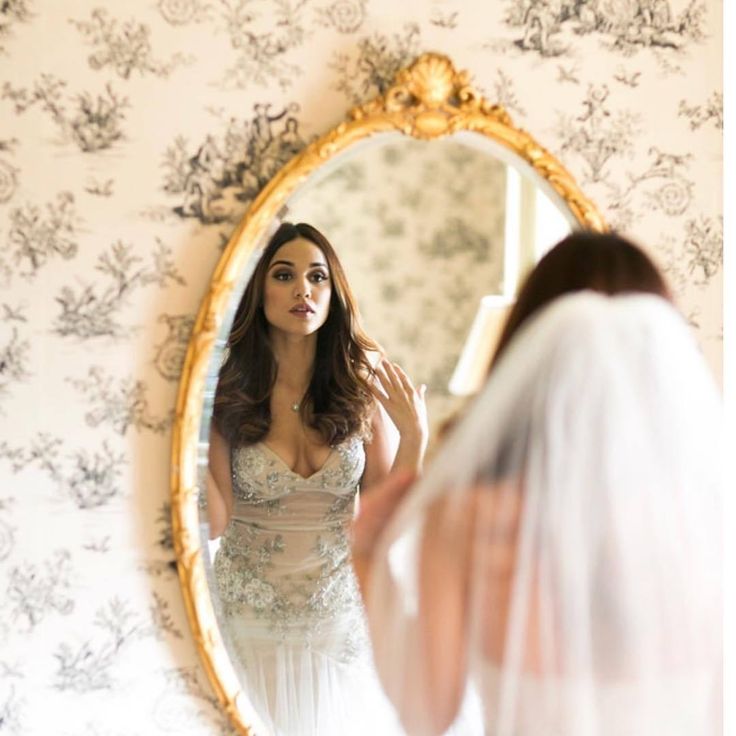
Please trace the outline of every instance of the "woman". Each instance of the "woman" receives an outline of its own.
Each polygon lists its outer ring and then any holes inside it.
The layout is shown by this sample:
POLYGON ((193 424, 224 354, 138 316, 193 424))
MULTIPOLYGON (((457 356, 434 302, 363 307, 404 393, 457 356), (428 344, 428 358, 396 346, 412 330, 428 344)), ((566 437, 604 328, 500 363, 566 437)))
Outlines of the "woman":
POLYGON ((423 478, 402 500, 412 477, 399 474, 373 490, 354 527, 353 553, 367 605, 379 675, 409 734, 440 734, 463 718, 463 734, 597 736, 667 734, 694 736, 720 733, 721 644, 720 517, 720 396, 686 324, 670 303, 662 277, 641 250, 616 236, 575 233, 547 254, 527 280, 508 319, 486 389, 456 427, 423 478))
POLYGON ((419 471, 427 442, 427 421, 423 386, 417 391, 399 367, 381 359, 374 371, 368 353, 380 350, 360 329, 354 300, 336 253, 323 235, 310 225, 282 223, 261 257, 237 310, 217 388, 210 441, 210 481, 208 504, 211 537, 222 536, 214 566, 229 641, 242 667, 246 690, 275 734, 306 736, 368 732, 391 726, 393 716, 373 676, 369 644, 360 599, 350 562, 346 530, 353 516, 357 490, 380 482, 392 468, 419 471), (385 413, 399 432, 399 445, 393 457, 385 413))

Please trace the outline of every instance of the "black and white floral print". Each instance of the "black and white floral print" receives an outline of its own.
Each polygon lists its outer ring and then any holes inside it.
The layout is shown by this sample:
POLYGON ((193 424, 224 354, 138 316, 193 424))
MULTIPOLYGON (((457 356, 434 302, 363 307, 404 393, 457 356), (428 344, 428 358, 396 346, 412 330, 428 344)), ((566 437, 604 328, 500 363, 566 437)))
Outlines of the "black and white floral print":
POLYGON ((376 94, 382 94, 394 80, 397 72, 412 61, 420 51, 420 29, 416 23, 406 23, 401 31, 390 35, 377 33, 359 40, 356 53, 352 54, 341 52, 336 53, 330 65, 335 72, 337 77, 335 88, 346 96, 351 103, 357 104, 376 94))
POLYGON ((639 118, 626 109, 613 111, 608 100, 610 91, 607 85, 590 85, 582 104, 582 111, 579 115, 561 114, 558 121, 557 133, 561 141, 560 150, 580 156, 584 160, 583 181, 598 182, 606 177, 608 164, 614 159, 625 156, 631 152, 634 138, 639 130, 639 118))
POLYGON ((0 716, 0 723, 3 730, 10 734, 19 735, 23 733, 23 712, 27 705, 24 699, 19 696, 13 683, 7 688, 4 683, 0 683, 0 716))
POLYGON ((99 180, 94 177, 90 177, 84 187, 86 192, 93 195, 103 197, 109 197, 113 195, 114 179, 110 178, 103 180, 105 181, 99 180))
POLYGON ((61 135, 61 143, 72 143, 83 152, 90 153, 107 149, 124 139, 123 124, 130 104, 128 98, 115 90, 110 82, 102 90, 71 93, 66 91, 67 82, 49 73, 43 73, 30 88, 16 88, 6 81, 2 88, 2 98, 13 102, 16 114, 20 115, 37 106, 52 118, 61 135))
POLYGON ((19 24, 28 22, 34 17, 33 8, 34 4, 33 0, 5 0, 0 10, 0 53, 5 52, 5 45, 12 36, 14 28, 19 24))
POLYGON ((9 619, 22 629, 31 631, 47 617, 55 613, 67 616, 73 612, 75 604, 70 592, 71 557, 67 550, 58 551, 50 558, 40 565, 27 562, 11 567, 8 574, 5 608, 9 609, 9 619))
POLYGON ((613 223, 618 229, 626 230, 641 219, 646 209, 658 210, 671 217, 682 215, 690 208, 694 195, 694 183, 686 177, 692 157, 690 154, 676 154, 664 152, 653 146, 649 150, 650 165, 640 173, 627 172, 627 185, 624 189, 616 182, 608 182, 613 223), (635 211, 634 202, 639 202, 643 210, 635 211))
POLYGON ((0 205, 10 201, 18 186, 18 168, 12 164, 12 155, 18 143, 18 139, 11 139, 9 140, 0 140, 0 167, 0 205))
POLYGON ((132 20, 121 22, 111 17, 105 8, 95 8, 88 20, 74 20, 70 21, 79 31, 87 43, 94 47, 94 52, 87 58, 91 69, 102 70, 109 66, 116 74, 124 79, 128 79, 134 71, 142 75, 149 73, 166 78, 175 67, 186 62, 180 53, 165 63, 154 59, 151 46, 150 27, 132 20))
POLYGON ((242 215, 247 205, 282 166, 304 147, 296 114, 300 108, 295 102, 276 110, 268 103, 254 103, 252 117, 246 120, 230 118, 223 135, 208 134, 200 144, 191 149, 185 138, 179 136, 166 151, 163 164, 165 173, 164 189, 171 194, 179 196, 181 203, 173 209, 181 217, 195 217, 204 223, 233 222, 242 215))
POLYGON ((16 539, 17 529, 5 519, 10 517, 15 500, 13 497, 9 496, 4 498, 0 498, 0 562, 9 557, 16 543, 16 539))
POLYGON ((131 292, 154 283, 161 289, 175 283, 184 286, 186 282, 173 263, 170 249, 158 240, 149 264, 145 264, 140 256, 136 255, 131 244, 116 241, 97 258, 96 271, 103 276, 97 278, 95 283, 76 287, 64 285, 56 297, 60 309, 53 326, 54 332, 63 337, 73 336, 83 339, 105 336, 117 338, 126 334, 126 328, 121 324, 119 313, 129 299, 131 292))
POLYGON ((212 5, 208 2, 201 0, 158 0, 157 6, 162 18, 168 23, 174 26, 182 26, 192 23, 201 23, 210 18, 211 16, 212 5))
POLYGON ((161 640, 168 635, 178 639, 182 639, 183 635, 170 611, 170 604, 164 597, 154 591, 153 596, 153 601, 150 607, 150 611, 153 624, 153 635, 161 640))
POLYGON ((69 379, 70 383, 85 397, 92 408, 85 413, 85 420, 90 427, 98 427, 102 425, 110 425, 119 435, 125 435, 129 429, 146 430, 159 434, 163 433, 170 427, 173 420, 173 410, 164 416, 156 416, 149 407, 146 385, 141 381, 133 379, 115 379, 98 366, 91 366, 85 378, 69 379))
POLYGON ((68 191, 63 191, 57 194, 56 199, 41 206, 30 203, 20 207, 11 209, 8 218, 7 246, 13 266, 18 274, 27 278, 33 278, 50 259, 57 257, 68 260, 74 257, 78 250, 77 236, 81 220, 77 213, 74 195, 68 191))
POLYGON ((93 636, 80 644, 60 643, 54 654, 57 664, 53 687, 61 691, 71 691, 78 694, 99 690, 111 690, 114 684, 114 668, 122 650, 138 639, 148 635, 144 623, 140 616, 134 612, 123 599, 114 598, 97 610, 92 621, 93 636))
POLYGON ((267 30, 262 30, 258 21, 258 7, 256 3, 245 0, 220 0, 216 7, 220 28, 227 33, 231 47, 236 56, 235 62, 226 70, 220 83, 226 87, 245 88, 252 83, 263 87, 276 83, 284 91, 291 87, 301 71, 298 66, 288 61, 288 52, 304 43, 306 35, 304 15, 308 0, 272 0, 273 21, 267 30))
MULTIPOLYGON (((178 587, 169 491, 170 442, 177 387, 191 330, 216 262, 239 219, 279 169, 313 139, 343 120, 349 108, 387 90, 397 71, 426 49, 447 53, 487 99, 504 105, 514 121, 556 154, 613 226, 640 241, 661 265, 716 374, 722 355, 723 207, 718 197, 724 114, 720 59, 722 4, 715 0, 425 0, 410 4, 385 0, 77 0, 73 3, 5 0, 0 10, 0 398, 0 733, 22 736, 113 736, 170 733, 232 736, 233 732, 198 660, 178 587), (67 726, 81 702, 85 716, 67 726)), ((438 414, 476 296, 496 288, 494 260, 479 260, 481 244, 473 222, 435 222, 428 184, 440 171, 426 170, 424 185, 392 184, 407 167, 406 154, 386 149, 386 178, 376 183, 362 165, 342 165, 332 183, 342 193, 314 216, 342 251, 369 235, 358 269, 368 275, 373 295, 361 308, 366 323, 390 327, 391 355, 438 397, 438 414), (420 221, 427 223, 404 270, 392 256, 420 221), (452 278, 434 280, 425 263, 446 263, 453 261, 452 278), (441 312, 436 335, 416 316, 441 312), (364 197, 360 214, 347 217, 347 198, 364 197)), ((459 158, 445 178, 446 197, 465 197, 458 172, 473 166, 459 158)), ((263 603, 270 591, 255 584, 248 594, 263 603)))
POLYGON ((166 686, 158 698, 152 714, 153 722, 163 733, 179 733, 191 728, 192 721, 201 721, 206 714, 209 733, 218 736, 236 736, 235 730, 229 723, 226 715, 220 707, 217 699, 208 689, 203 682, 203 676, 200 670, 193 667, 181 667, 165 671, 162 676, 166 686))
POLYGON ((29 340, 21 336, 19 329, 14 326, 8 330, 0 326, 0 370, 0 413, 2 413, 3 400, 10 392, 16 383, 28 381, 32 375, 29 365, 30 345, 29 340))
POLYGON ((62 454, 63 439, 39 432, 30 442, 28 447, 12 447, 6 441, 0 442, 0 458, 10 463, 13 472, 17 474, 32 468, 43 471, 57 488, 59 497, 70 500, 79 509, 92 509, 107 504, 111 499, 119 497, 122 493, 119 481, 122 469, 126 463, 124 456, 113 450, 105 439, 99 450, 90 451, 83 448, 62 454))
POLYGON ((367 0, 335 0, 326 6, 317 9, 317 16, 320 22, 327 24, 332 26, 342 33, 354 33, 360 29, 366 17, 367 0))
POLYGON ((723 129, 723 95, 719 92, 713 92, 704 103, 692 105, 685 100, 681 100, 678 109, 678 116, 688 118, 691 130, 696 130, 711 121, 716 129, 723 129))
POLYGON ((507 26, 518 31, 513 43, 521 50, 535 52, 544 57, 568 55, 574 50, 576 36, 597 35, 605 49, 629 56, 642 48, 652 47, 677 51, 692 43, 702 42, 705 38, 704 23, 706 4, 697 0, 691 0, 679 15, 674 12, 670 0, 577 0, 571 3, 560 0, 507 0, 505 22, 507 26))
POLYGON ((687 219, 682 237, 678 241, 671 237, 665 238, 666 244, 661 248, 665 259, 664 269, 672 283, 679 292, 683 293, 687 286, 706 287, 715 276, 721 271, 723 262, 723 217, 714 218, 702 215, 696 219, 687 219))
POLYGON ((179 315, 161 314, 158 321, 165 324, 168 330, 164 339, 156 348, 154 363, 157 371, 165 380, 174 381, 179 379, 194 322, 194 317, 190 315, 179 315))
MULTIPOLYGON (((526 116, 526 112, 520 102, 514 88, 515 87, 512 77, 499 68, 493 88, 495 93, 492 99, 496 101, 505 108, 511 114, 516 113, 522 116, 526 116)), ((576 79, 574 83, 578 83, 576 79)))

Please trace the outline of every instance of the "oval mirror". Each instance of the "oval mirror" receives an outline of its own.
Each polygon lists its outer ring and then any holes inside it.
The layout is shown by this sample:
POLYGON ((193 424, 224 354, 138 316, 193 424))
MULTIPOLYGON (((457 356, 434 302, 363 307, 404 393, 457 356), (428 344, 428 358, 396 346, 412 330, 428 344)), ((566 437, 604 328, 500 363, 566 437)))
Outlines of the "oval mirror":
MULTIPOLYGON (((606 230, 602 217, 559 162, 527 133, 514 127, 504 110, 481 99, 445 56, 426 54, 400 73, 386 94, 350 112, 347 120, 296 155, 263 189, 231 237, 199 313, 186 358, 178 401, 172 453, 173 525, 179 573, 195 640, 217 695, 241 734, 317 735, 399 732, 370 668, 370 646, 360 624, 361 609, 347 553, 345 534, 360 493, 363 450, 359 442, 332 448, 323 466, 305 479, 261 442, 260 450, 228 447, 227 458, 234 502, 224 533, 212 534, 207 497, 213 400, 235 312, 267 243, 282 222, 306 222, 316 227, 334 246, 355 297, 366 333, 419 384, 426 384, 431 437, 478 387, 500 321, 523 275, 549 247, 575 227, 606 230), (309 504, 324 496, 320 513, 295 511, 294 498, 310 491, 309 504), (343 478, 337 491, 326 478, 343 478)), ((395 451, 399 433, 389 433, 395 451)))

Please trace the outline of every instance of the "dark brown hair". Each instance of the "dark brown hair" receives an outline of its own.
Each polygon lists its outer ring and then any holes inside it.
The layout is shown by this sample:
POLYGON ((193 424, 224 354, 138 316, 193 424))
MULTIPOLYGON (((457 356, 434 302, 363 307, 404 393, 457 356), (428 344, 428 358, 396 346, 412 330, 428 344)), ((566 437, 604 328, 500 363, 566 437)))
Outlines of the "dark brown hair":
POLYGON ((614 233, 598 233, 590 231, 576 231, 566 237, 545 254, 528 276, 522 286, 502 330, 491 365, 495 364, 516 332, 531 315, 554 299, 565 294, 588 289, 611 295, 629 292, 653 293, 671 301, 671 293, 662 275, 648 256, 637 245, 614 233))
POLYGON ((336 253, 326 237, 310 224, 283 222, 273 235, 259 260, 237 309, 227 344, 227 356, 221 368, 214 402, 213 419, 216 427, 232 446, 257 442, 267 434, 271 423, 270 398, 277 374, 263 302, 264 286, 268 266, 281 246, 296 239, 306 239, 318 247, 325 256, 332 284, 331 298, 327 320, 318 331, 316 352, 311 381, 299 411, 305 424, 319 431, 326 444, 333 445, 356 433, 369 437, 370 417, 374 404, 368 385, 373 373, 366 352, 381 350, 365 333, 360 326, 356 302, 336 253))

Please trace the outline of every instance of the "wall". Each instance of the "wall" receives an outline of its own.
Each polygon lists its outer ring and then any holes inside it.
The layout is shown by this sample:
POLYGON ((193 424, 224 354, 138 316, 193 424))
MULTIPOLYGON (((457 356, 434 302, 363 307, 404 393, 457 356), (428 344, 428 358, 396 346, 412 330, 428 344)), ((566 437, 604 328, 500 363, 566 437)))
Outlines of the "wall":
POLYGON ((504 103, 515 121, 557 153, 613 224, 646 244, 667 273, 713 369, 720 376, 722 337, 722 175, 721 4, 715 0, 573 0, 428 1, 403 5, 387 0, 172 0, 115 2, 12 0, 0 9, 0 106, 3 122, 0 144, 0 404, 0 589, 0 733, 94 736, 227 733, 191 642, 175 574, 168 513, 169 438, 178 372, 191 323, 228 234, 256 191, 294 151, 341 120, 349 106, 382 90, 395 71, 424 49, 448 53, 487 97, 504 103))

